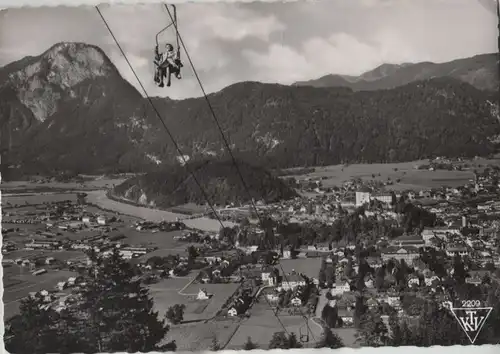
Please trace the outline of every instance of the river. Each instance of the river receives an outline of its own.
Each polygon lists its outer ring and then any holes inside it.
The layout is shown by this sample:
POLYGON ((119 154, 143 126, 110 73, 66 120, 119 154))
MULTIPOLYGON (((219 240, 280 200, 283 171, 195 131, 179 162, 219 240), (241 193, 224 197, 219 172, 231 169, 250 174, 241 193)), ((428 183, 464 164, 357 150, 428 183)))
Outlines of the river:
MULTIPOLYGON (((115 212, 140 218, 145 220, 154 222, 167 221, 175 221, 178 219, 176 218, 183 219, 187 216, 185 215, 162 210, 132 205, 130 204, 117 202, 108 198, 105 190, 99 190, 95 191, 84 191, 88 194, 87 201, 104 209, 111 210, 115 212)), ((218 231, 220 228, 220 223, 216 220, 205 217, 193 219, 187 219, 182 221, 188 227, 205 231, 218 231)), ((237 224, 226 221, 223 222, 224 226, 232 227, 237 224)))

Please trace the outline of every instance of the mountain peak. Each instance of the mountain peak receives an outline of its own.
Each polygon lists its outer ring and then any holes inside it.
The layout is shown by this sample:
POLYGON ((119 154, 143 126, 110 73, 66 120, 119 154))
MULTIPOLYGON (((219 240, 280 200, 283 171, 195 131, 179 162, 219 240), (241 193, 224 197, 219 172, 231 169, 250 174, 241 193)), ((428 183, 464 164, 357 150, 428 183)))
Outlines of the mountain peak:
POLYGON ((76 97, 75 87, 87 81, 102 78, 106 78, 113 74, 118 74, 117 69, 106 55, 99 47, 83 43, 71 42, 59 42, 37 57, 27 57, 2 69, 7 75, 6 83, 1 86, 8 86, 16 91, 19 101, 32 111, 37 120, 43 121, 56 111, 57 102, 64 96, 76 97))
POLYGON ((493 54, 481 54, 476 56, 440 63, 427 62, 392 64, 383 64, 359 76, 347 79, 339 75, 333 74, 321 77, 314 80, 299 82, 294 85, 301 86, 326 87, 348 87, 356 91, 369 91, 374 90, 389 89, 405 85, 411 82, 441 77, 452 77, 462 81, 468 83, 481 90, 496 91, 498 86, 497 73, 498 69, 497 60, 497 55, 493 54))
POLYGON ((397 64, 384 63, 376 68, 361 75, 359 79, 367 80, 368 81, 377 80, 386 77, 395 73, 400 69, 406 67, 412 64, 407 63, 397 64))

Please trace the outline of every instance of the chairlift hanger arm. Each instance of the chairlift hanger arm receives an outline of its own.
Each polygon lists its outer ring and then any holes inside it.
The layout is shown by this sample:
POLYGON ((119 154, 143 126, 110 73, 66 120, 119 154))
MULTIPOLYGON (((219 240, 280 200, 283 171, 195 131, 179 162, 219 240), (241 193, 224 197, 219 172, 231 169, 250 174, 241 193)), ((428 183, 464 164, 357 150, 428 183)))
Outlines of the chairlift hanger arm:
POLYGON ((173 22, 171 23, 156 34, 156 43, 157 47, 159 45, 158 38, 159 35, 168 29, 173 25, 175 24, 173 22))
MULTIPOLYGON (((171 27, 174 26, 174 29, 176 37, 177 47, 179 51, 179 41, 178 26, 177 21, 178 23, 176 6, 171 4, 173 10, 173 16, 172 21, 171 23, 156 34, 156 44, 158 47, 159 43, 158 38, 161 33, 162 33, 171 27)), ((167 6, 166 3, 165 6, 167 6)))

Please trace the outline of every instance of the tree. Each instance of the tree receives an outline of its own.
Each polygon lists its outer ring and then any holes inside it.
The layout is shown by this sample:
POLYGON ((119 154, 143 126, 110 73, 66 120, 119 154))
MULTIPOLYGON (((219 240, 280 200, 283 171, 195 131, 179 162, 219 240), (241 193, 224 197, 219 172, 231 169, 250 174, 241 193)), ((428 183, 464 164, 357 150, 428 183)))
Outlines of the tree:
POLYGON ((258 346, 254 343, 252 341, 250 335, 247 339, 247 341, 244 346, 244 350, 253 350, 258 348, 258 346))
POLYGON ((340 337, 329 328, 325 327, 324 329, 323 327, 323 333, 322 337, 318 343, 317 342, 316 348, 324 348, 337 349, 343 347, 344 347, 344 345, 340 337))
MULTIPOLYGON (((153 301, 149 294, 149 290, 141 285, 141 281, 135 275, 132 266, 122 258, 116 248, 108 258, 97 257, 92 251, 89 255, 92 263, 85 278, 86 287, 82 291, 83 300, 75 310, 75 316, 81 320, 86 325, 74 330, 84 339, 84 347, 86 352, 108 352, 125 351, 130 352, 164 350, 159 344, 165 336, 169 329, 164 320, 158 319, 158 313, 153 310, 153 301)), ((168 349, 174 347, 170 343, 168 349)))
POLYGON ((89 254, 92 263, 84 275, 84 286, 77 303, 58 314, 49 308, 44 310, 39 299, 27 299, 21 305, 20 314, 7 323, 6 340, 7 347, 11 352, 24 353, 57 352, 61 353, 78 352, 129 352, 162 350, 167 351, 175 350, 175 344, 170 343, 165 346, 159 345, 169 329, 164 320, 158 319, 158 313, 153 311, 153 303, 147 288, 143 287, 139 278, 135 277, 134 270, 130 264, 125 261, 116 248, 108 258, 98 257, 93 250, 89 254))
POLYGON ((355 327, 359 327, 361 324, 362 318, 364 315, 367 309, 367 307, 362 296, 357 296, 356 299, 354 314, 354 323, 355 327))
POLYGON ((407 321, 403 320, 401 322, 396 313, 393 313, 389 318, 389 326, 391 330, 390 345, 393 346, 418 346, 418 337, 414 334, 414 330, 410 330, 407 321))
POLYGON ((192 245, 191 245, 187 247, 187 251, 189 260, 193 261, 197 257, 199 256, 199 253, 196 247, 192 245))
POLYGON ((302 344, 297 340, 295 333, 288 334, 282 331, 280 332, 275 332, 269 344, 269 349, 288 349, 303 348, 302 344))
POLYGON ((378 313, 372 311, 368 311, 361 319, 360 326, 356 335, 357 339, 355 340, 363 346, 377 347, 386 346, 389 344, 390 339, 387 327, 378 313))
POLYGON ((337 307, 332 307, 327 304, 322 309, 321 317, 324 322, 329 326, 327 327, 333 328, 337 327, 338 319, 339 319, 337 307))
POLYGON ((383 267, 378 268, 375 273, 375 280, 374 284, 376 288, 376 289, 381 290, 384 288, 385 282, 385 274, 386 276, 385 270, 385 266, 381 266, 383 267))
POLYGON ((462 259, 459 255, 455 255, 453 261, 453 271, 454 269, 453 277, 457 283, 458 284, 464 284, 467 276, 467 273, 462 259))
POLYGON ((186 306, 183 304, 176 304, 176 305, 169 307, 166 313, 166 318, 172 322, 174 324, 178 324, 182 322, 183 321, 183 317, 186 306))
POLYGON ((9 352, 18 353, 35 353, 33 354, 52 352, 59 352, 57 344, 58 335, 56 327, 57 319, 57 313, 50 309, 46 310, 42 308, 43 302, 38 298, 30 297, 21 301, 20 308, 20 314, 15 316, 7 321, 4 340, 6 348, 9 352))
POLYGON ((215 335, 212 337, 212 341, 210 346, 210 350, 213 351, 217 351, 221 350, 221 346, 219 342, 218 341, 217 337, 215 335))

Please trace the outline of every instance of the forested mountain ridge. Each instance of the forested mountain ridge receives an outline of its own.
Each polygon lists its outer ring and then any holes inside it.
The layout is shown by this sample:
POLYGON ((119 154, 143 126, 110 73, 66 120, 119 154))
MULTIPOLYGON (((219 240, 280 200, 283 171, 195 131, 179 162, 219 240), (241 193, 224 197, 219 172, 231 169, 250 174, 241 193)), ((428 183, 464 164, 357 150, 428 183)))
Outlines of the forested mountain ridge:
POLYGON ((395 88, 413 82, 435 78, 448 77, 457 79, 470 84, 479 89, 484 90, 494 91, 498 90, 498 53, 478 55, 468 58, 454 60, 449 62, 439 63, 426 62, 414 63, 392 64, 384 64, 359 76, 350 76, 331 74, 313 80, 297 82, 293 85, 300 86, 327 87, 347 87, 356 91, 367 90, 375 90, 395 88))
MULTIPOLYGON (((236 156, 268 168, 362 162, 391 162, 414 160, 438 155, 451 156, 466 156, 485 155, 496 151, 495 139, 500 133, 500 126, 488 100, 494 100, 494 95, 456 79, 444 77, 410 83, 393 89, 357 92, 343 87, 326 88, 299 87, 253 82, 240 82, 208 96, 222 128, 236 156)), ((0 69, 0 91, 4 94, 0 106, 1 144, 4 173, 15 171, 49 173, 65 170, 90 173, 138 171, 153 170, 166 164, 179 163, 178 153, 159 122, 153 109, 134 87, 124 80, 104 52, 97 47, 79 43, 63 43, 56 45, 38 57, 29 57, 0 69)), ((186 158, 192 161, 228 155, 204 98, 177 100, 165 98, 152 98, 186 158)))
MULTIPOLYGON (((218 205, 242 205, 250 202, 251 198, 268 202, 275 202, 296 197, 297 193, 278 178, 273 176, 262 168, 251 165, 242 161, 237 162, 238 168, 242 175, 245 185, 241 181, 238 171, 230 160, 209 160, 201 162, 192 163, 188 166, 212 203, 218 205)), ((156 171, 129 179, 114 188, 113 194, 117 197, 139 204, 162 208, 167 208, 188 203, 202 205, 206 203, 206 198, 194 179, 186 169, 180 166, 176 166, 160 171, 156 171)))

